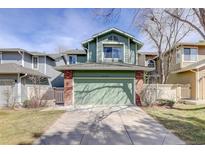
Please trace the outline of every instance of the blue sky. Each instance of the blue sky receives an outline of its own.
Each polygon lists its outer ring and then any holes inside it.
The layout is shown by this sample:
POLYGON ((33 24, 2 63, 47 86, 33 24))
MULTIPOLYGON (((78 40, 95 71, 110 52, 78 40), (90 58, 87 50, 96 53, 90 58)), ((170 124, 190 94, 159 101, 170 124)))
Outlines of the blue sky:
MULTIPOLYGON (((59 46, 69 49, 76 48, 80 48, 82 41, 89 38, 93 34, 101 31, 111 27, 116 27, 132 34, 138 39, 144 42, 144 38, 142 36, 138 31, 137 28, 132 25, 132 17, 134 13, 134 9, 121 9, 121 13, 120 17, 116 20, 109 22, 105 22, 101 20, 97 19, 93 9, 0 9, 0 48, 23 48, 27 50, 38 51, 55 52, 59 46)), ((145 43, 144 50, 149 50, 149 43, 145 43)))
POLYGON ((54 52, 60 46, 66 48, 80 48, 82 41, 89 38, 93 34, 108 28, 112 27, 116 27, 126 31, 136 36, 138 35, 137 30, 131 24, 131 18, 128 18, 128 16, 132 16, 134 10, 127 9, 123 9, 120 18, 116 21, 111 22, 107 22, 100 20, 96 18, 94 9, 0 9, 0 48, 5 48, 10 47, 14 48, 18 47, 20 48, 24 48, 28 50, 32 50, 54 52))

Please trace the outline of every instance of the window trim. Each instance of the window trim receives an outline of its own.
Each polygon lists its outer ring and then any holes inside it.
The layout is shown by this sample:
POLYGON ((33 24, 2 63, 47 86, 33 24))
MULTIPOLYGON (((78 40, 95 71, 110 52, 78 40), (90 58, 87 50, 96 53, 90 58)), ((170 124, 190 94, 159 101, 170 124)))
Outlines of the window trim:
POLYGON ((39 56, 32 56, 32 69, 38 70, 39 68, 39 56), (37 58, 37 68, 34 68, 34 58, 37 58))
POLYGON ((118 45, 122 45, 122 62, 125 63, 125 43, 117 42, 102 42, 102 48, 103 46, 102 50, 101 59, 102 57, 102 62, 104 62, 104 46, 107 46, 105 45, 110 46, 114 45, 112 46, 118 45))
POLYGON ((76 58, 76 63, 73 64, 77 64, 77 55, 67 55, 67 60, 68 66, 69 64, 70 66, 69 57, 75 56, 76 58))
POLYGON ((198 60, 198 47, 183 47, 182 61, 185 62, 197 62, 198 60), (196 60, 195 61, 191 60, 190 61, 188 60, 184 60, 184 50, 185 48, 196 49, 197 53, 196 56, 196 60))
POLYGON ((153 63, 154 65, 155 66, 150 68, 155 68, 156 66, 156 64, 154 60, 152 59, 147 59, 145 62, 146 65, 144 66, 150 67, 148 65, 150 64, 147 62, 152 61, 153 63))

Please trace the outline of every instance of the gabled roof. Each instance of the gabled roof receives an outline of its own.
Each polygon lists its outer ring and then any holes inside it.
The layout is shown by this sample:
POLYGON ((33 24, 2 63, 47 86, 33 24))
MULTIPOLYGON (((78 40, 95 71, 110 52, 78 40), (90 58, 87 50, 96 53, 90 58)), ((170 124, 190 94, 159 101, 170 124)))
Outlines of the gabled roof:
POLYGON ((133 42, 137 43, 140 47, 140 49, 143 45, 143 43, 135 38, 134 36, 128 33, 123 31, 116 28, 111 28, 106 30, 105 30, 101 32, 95 34, 90 38, 82 42, 82 44, 85 44, 93 40, 97 37, 99 36, 110 32, 113 31, 128 37, 131 39, 132 39, 133 42))
POLYGON ((20 65, 13 63, 2 63, 4 64, 0 64, 0 74, 16 74, 20 73, 21 74, 25 74, 37 76, 44 77, 48 77, 48 76, 38 71, 24 67, 20 65))
POLYGON ((153 71, 154 69, 155 68, 151 68, 143 66, 130 64, 118 63, 86 63, 82 64, 78 64, 64 65, 55 67, 55 69, 59 71, 70 70, 117 70, 121 71, 122 70, 133 71, 138 70, 149 71, 153 71))
POLYGON ((29 53, 35 56, 47 56, 48 54, 44 52, 31 51, 29 53))
POLYGON ((29 54, 33 56, 47 56, 54 60, 53 57, 52 57, 48 54, 44 52, 30 51, 24 50, 26 49, 16 48, 0 48, 0 52, 20 52, 18 51, 23 52, 24 52, 29 54))
POLYGON ((72 50, 68 50, 64 52, 63 53, 63 54, 74 55, 85 55, 86 53, 86 51, 81 49, 70 49, 72 50))
POLYGON ((26 50, 19 48, 0 48, 0 53, 1 51, 12 52, 25 51, 26 53, 26 50))
POLYGON ((54 60, 63 56, 63 54, 61 53, 58 53, 54 54, 49 54, 49 57, 52 57, 54 60))

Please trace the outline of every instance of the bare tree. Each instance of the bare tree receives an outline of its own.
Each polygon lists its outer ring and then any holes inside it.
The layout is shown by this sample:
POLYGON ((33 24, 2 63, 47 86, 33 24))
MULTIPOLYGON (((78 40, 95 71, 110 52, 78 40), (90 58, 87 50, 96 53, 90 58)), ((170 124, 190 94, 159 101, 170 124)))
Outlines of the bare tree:
POLYGON ((45 91, 44 91, 45 89, 43 87, 44 82, 48 82, 44 80, 46 79, 45 78, 38 76, 28 76, 28 81, 29 79, 32 85, 31 88, 29 92, 30 98, 29 102, 26 102, 30 104, 26 104, 27 106, 36 108, 37 107, 45 106, 47 102, 43 100, 43 96, 45 91))
MULTIPOLYGON (((164 62, 164 57, 163 53, 167 52, 165 51, 175 50, 175 45, 180 42, 183 38, 185 38, 187 34, 191 31, 191 27, 171 16, 164 10, 166 9, 136 9, 135 14, 130 18, 133 18, 132 22, 137 28, 141 30, 141 31, 153 46, 156 51, 158 52, 159 58, 159 71, 160 83, 164 83, 166 82, 170 66, 169 65, 172 59, 172 55, 171 53, 168 59, 168 61, 165 65, 164 62), (165 68, 166 66, 166 70, 165 72, 165 68)), ((112 16, 113 12, 120 12, 120 9, 119 11, 115 11, 115 9, 110 9, 110 13, 108 9, 103 15, 104 18, 108 18, 108 17, 112 16)), ((178 11, 177 14, 180 18, 183 14, 183 12, 178 11)), ((99 15, 100 10, 97 14, 99 15)))
MULTIPOLYGON (((185 38, 187 34, 191 31, 191 27, 186 25, 182 22, 168 15, 165 11, 165 9, 144 9, 135 16, 134 22, 137 27, 141 30, 152 44, 155 50, 157 50, 159 58, 159 69, 160 83, 166 83, 170 70, 170 66, 171 62, 173 59, 173 54, 171 53, 171 49, 173 53, 176 49, 176 44, 180 42, 183 38, 185 38), (165 57, 165 52, 167 53, 165 57), (142 19, 141 21, 138 19, 142 19)), ((180 12, 178 12, 178 15, 180 16, 183 14, 180 12)))
POLYGON ((202 37, 204 40, 205 38, 205 8, 194 8, 190 9, 175 9, 169 10, 171 9, 165 10, 166 13, 180 21, 187 24, 197 31, 202 37), (183 13, 179 15, 178 13, 179 11, 183 13))

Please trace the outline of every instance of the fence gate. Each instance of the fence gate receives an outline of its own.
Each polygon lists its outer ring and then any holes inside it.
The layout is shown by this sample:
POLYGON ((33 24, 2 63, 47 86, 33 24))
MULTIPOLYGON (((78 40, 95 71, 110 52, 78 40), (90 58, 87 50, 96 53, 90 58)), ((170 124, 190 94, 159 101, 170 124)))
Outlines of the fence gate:
POLYGON ((54 98, 56 102, 56 104, 63 104, 64 102, 64 88, 54 88, 54 98))

